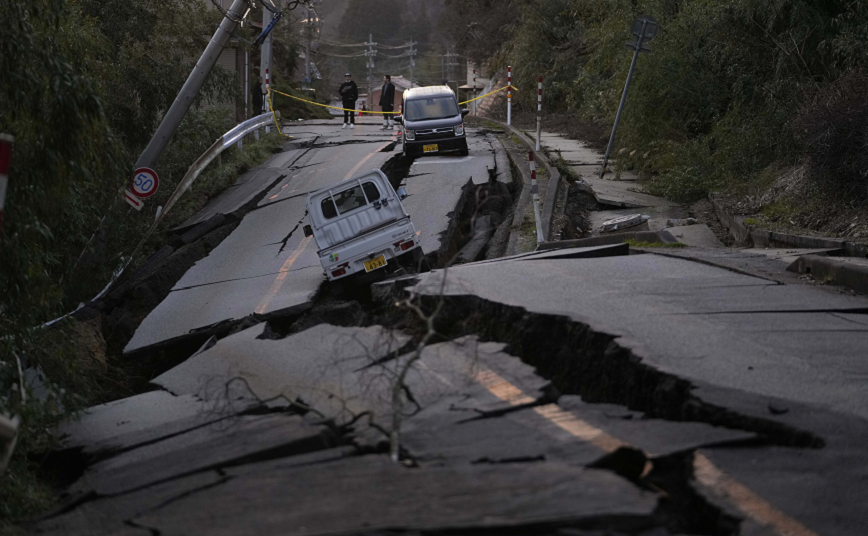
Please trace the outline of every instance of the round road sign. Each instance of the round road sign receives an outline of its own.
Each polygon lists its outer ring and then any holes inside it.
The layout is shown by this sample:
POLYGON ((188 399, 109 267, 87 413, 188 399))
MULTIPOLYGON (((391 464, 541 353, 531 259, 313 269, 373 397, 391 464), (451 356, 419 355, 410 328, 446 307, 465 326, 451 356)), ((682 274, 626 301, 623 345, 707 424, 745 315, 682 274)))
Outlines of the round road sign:
POLYGON ((131 190, 134 195, 139 198, 147 198, 153 195, 158 190, 159 184, 159 180, 156 172, 149 168, 139 168, 134 173, 132 186, 131 190))

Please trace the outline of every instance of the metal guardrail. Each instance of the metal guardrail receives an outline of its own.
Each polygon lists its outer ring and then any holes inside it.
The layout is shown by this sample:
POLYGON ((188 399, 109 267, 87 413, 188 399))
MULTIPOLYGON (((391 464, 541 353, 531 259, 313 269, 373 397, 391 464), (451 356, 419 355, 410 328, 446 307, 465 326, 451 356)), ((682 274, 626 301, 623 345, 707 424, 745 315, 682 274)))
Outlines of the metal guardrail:
POLYGON ((238 141, 242 137, 257 129, 267 125, 271 120, 271 113, 264 113, 241 123, 226 133, 222 137, 224 149, 238 141))
POLYGON ((223 135, 193 163, 172 194, 150 228, 145 234, 130 257, 131 259, 145 241, 159 225, 184 193, 189 189, 204 169, 219 155, 225 150, 240 141, 244 136, 266 126, 273 121, 272 113, 264 113, 241 123, 223 135))
MULTIPOLYGON (((271 123, 275 117, 269 112, 249 119, 239 124, 219 138, 193 163, 172 194, 150 228, 149 228, 128 258, 123 267, 114 274, 111 280, 101 292, 93 297, 91 301, 102 297, 122 274, 136 253, 168 214, 171 208, 192 185, 204 169, 219 155, 225 150, 238 142, 245 136, 271 123)), ((66 317, 70 312, 41 325, 44 327, 52 324, 66 317)), ((4 451, 0 448, 0 463, 4 451)), ((1 436, 0 438, 0 447, 3 445, 1 436)))

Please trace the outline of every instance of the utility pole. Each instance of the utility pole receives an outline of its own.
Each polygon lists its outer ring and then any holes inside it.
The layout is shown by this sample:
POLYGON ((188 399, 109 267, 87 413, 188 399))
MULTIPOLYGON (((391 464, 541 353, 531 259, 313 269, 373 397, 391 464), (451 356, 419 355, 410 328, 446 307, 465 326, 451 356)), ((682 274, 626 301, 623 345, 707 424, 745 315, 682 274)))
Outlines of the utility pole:
POLYGON ((309 5, 305 3, 305 40, 306 44, 305 49, 305 77, 303 81, 303 88, 307 89, 308 85, 311 81, 311 64, 310 60, 311 54, 311 11, 309 5))
MULTIPOLYGON (((260 75, 266 85, 266 92, 270 91, 269 85, 270 85, 271 52, 272 48, 272 35, 270 32, 261 45, 260 75)), ((263 6, 263 11, 262 28, 265 29, 270 22, 269 11, 263 6)), ((265 107, 268 108, 268 100, 271 95, 265 95, 265 107)), ((266 125, 265 130, 266 134, 270 132, 270 125, 266 125)), ((260 91, 263 89, 260 86, 260 91)))
POLYGON ((368 100, 369 110, 373 112, 374 107, 373 100, 373 70, 375 67, 375 58, 377 51, 373 48, 377 43, 373 42, 372 34, 369 34, 369 41, 365 44, 368 48, 365 53, 366 57, 366 66, 368 70, 368 100))
POLYGON ((445 55, 441 55, 441 80, 446 81, 445 64, 445 55))
POLYGON ((625 44, 628 49, 633 51, 633 56, 619 106, 616 115, 615 120, 600 172, 600 178, 602 178, 605 172, 622 112, 624 108, 628 92, 638 58, 640 53, 651 53, 650 41, 656 36, 659 26, 656 20, 652 16, 644 15, 632 21, 631 32, 636 41, 629 41, 625 44))
POLYGON ((415 56, 417 52, 413 47, 417 43, 413 41, 412 37, 411 35, 409 46, 409 51, 408 53, 410 57, 410 78, 411 88, 414 78, 414 68, 416 64, 415 60, 415 56))
MULTIPOLYGON (((447 56, 446 64, 448 76, 448 80, 452 80, 454 73, 454 67, 460 65, 454 59, 459 55, 454 52, 454 45, 451 52, 447 52, 446 56, 447 56)), ((456 81, 456 86, 455 91, 457 95, 458 92, 458 85, 456 81)))
POLYGON ((227 43, 246 10, 248 3, 244 0, 234 0, 232 4, 193 70, 190 74, 175 100, 164 116, 156 132, 135 164, 135 168, 152 168, 164 150, 175 131, 199 92, 206 79, 227 43))

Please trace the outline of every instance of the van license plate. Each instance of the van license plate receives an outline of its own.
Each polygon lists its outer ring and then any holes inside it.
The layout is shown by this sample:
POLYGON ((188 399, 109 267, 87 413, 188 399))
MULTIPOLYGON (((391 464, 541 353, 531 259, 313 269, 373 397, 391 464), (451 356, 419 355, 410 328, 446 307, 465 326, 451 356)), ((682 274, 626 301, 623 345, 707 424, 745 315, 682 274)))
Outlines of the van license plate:
POLYGON ((424 145, 423 148, 423 152, 426 153, 432 152, 436 152, 440 149, 438 149, 438 144, 433 144, 429 145, 424 145))
POLYGON ((363 262, 366 272, 370 272, 379 268, 386 266, 387 263, 384 255, 381 255, 371 260, 363 262))

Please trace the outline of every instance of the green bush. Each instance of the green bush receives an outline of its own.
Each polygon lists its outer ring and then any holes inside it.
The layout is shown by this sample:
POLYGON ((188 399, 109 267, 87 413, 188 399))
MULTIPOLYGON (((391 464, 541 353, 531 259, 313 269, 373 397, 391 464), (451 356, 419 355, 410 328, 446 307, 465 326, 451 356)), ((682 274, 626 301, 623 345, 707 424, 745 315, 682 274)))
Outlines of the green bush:
MULTIPOLYGON (((537 75, 544 78, 545 114, 567 113, 612 127, 633 54, 624 48, 632 19, 643 14, 653 15, 661 25, 650 54, 640 55, 615 144, 615 153, 624 148, 644 156, 617 162, 638 167, 650 181, 649 190, 684 202, 697 199, 716 189, 735 188, 752 183, 773 163, 783 168, 807 156, 842 184, 859 186, 865 197, 864 122, 866 96, 864 76, 857 74, 868 62, 868 3, 840 0, 524 0, 505 0, 501 9, 521 12, 507 23, 499 17, 469 19, 473 31, 456 26, 455 35, 463 38, 464 52, 473 58, 493 48, 497 39, 500 47, 488 54, 490 70, 513 66, 514 82, 519 89, 514 98, 527 109, 535 108, 537 75)), ((478 8, 451 1, 452 19, 462 20, 476 13, 478 8)))
MULTIPOLYGON (((129 258, 130 250, 153 220, 157 207, 163 205, 192 162, 234 123, 237 86, 234 76, 218 68, 212 73, 156 167, 161 177, 161 188, 140 213, 134 212, 117 193, 196 61, 220 15, 197 0, 7 0, 0 3, 0 16, 6 23, 0 37, 0 130, 15 136, 0 247, 0 413, 22 417, 19 443, 7 473, 0 478, 0 528, 42 510, 55 498, 51 481, 40 477, 42 454, 54 445, 53 423, 89 404, 122 394, 123 378, 117 376, 98 344, 102 335, 86 323, 68 319, 46 330, 39 326, 94 296, 129 258), (47 379, 41 397, 22 397, 18 361, 25 369, 42 370, 47 379)), ((262 160, 280 142, 276 135, 225 154, 224 166, 211 165, 175 211, 169 224, 192 214, 237 177, 237 172, 262 160)), ((162 244, 166 236, 157 234, 149 242, 131 267, 162 244)))

